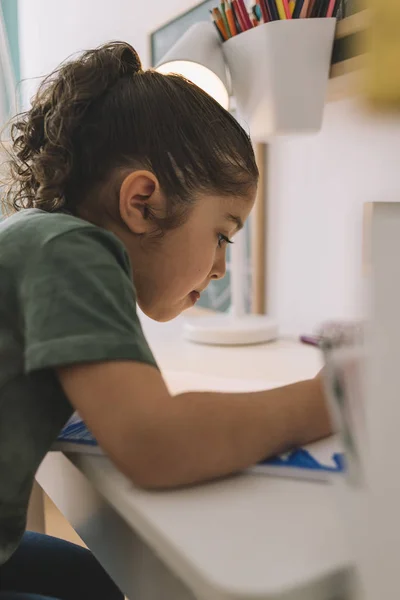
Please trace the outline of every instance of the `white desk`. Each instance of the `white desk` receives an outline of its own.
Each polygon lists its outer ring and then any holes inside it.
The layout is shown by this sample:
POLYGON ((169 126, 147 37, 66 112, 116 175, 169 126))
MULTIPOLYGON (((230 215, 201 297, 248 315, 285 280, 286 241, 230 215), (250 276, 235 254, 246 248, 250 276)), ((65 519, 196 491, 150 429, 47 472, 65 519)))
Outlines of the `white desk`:
MULTIPOLYGON (((350 556, 338 518, 331 486, 327 484, 303 482, 248 474, 189 489, 167 492, 146 492, 135 488, 103 457, 78 456, 67 457, 59 453, 50 453, 38 472, 38 481, 127 596, 132 600, 335 600, 341 599, 349 570, 350 556)), ((208 375, 287 382, 312 376, 319 368, 319 356, 315 350, 290 341, 263 346, 240 348, 212 348, 185 343, 180 336, 181 321, 159 325, 145 320, 145 332, 162 369, 183 370, 208 375)))

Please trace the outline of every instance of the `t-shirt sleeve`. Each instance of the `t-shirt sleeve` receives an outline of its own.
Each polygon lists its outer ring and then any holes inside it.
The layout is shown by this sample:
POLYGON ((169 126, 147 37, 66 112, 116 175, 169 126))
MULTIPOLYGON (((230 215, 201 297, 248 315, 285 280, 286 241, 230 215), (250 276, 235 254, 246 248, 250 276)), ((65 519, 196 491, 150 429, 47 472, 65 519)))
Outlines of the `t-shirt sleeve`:
POLYGON ((133 360, 157 366, 144 335, 136 311, 136 296, 130 273, 130 263, 120 242, 111 234, 99 228, 91 227, 74 229, 63 233, 43 243, 33 258, 28 256, 20 291, 21 309, 25 342, 25 371, 29 372, 40 369, 87 362, 114 360, 133 360))

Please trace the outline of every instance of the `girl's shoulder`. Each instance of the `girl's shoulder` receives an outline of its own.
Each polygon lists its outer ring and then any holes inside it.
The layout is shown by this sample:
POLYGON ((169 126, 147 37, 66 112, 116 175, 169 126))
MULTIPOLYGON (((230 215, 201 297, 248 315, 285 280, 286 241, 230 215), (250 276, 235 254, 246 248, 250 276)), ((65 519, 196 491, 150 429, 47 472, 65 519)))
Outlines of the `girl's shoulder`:
POLYGON ((32 260, 60 262, 57 257, 63 256, 64 262, 68 260, 82 262, 82 265, 93 260, 119 264, 128 275, 131 271, 129 258, 123 243, 112 233, 87 221, 66 212, 57 212, 51 213, 34 209, 24 209, 0 222, 0 267, 2 262, 17 267, 22 258, 25 268, 32 260))
POLYGON ((30 208, 21 210, 4 219, 0 224, 0 239, 14 235, 26 234, 35 238, 43 238, 43 241, 48 241, 57 236, 77 229, 98 228, 94 225, 67 212, 60 211, 56 212, 48 212, 35 208, 30 208))

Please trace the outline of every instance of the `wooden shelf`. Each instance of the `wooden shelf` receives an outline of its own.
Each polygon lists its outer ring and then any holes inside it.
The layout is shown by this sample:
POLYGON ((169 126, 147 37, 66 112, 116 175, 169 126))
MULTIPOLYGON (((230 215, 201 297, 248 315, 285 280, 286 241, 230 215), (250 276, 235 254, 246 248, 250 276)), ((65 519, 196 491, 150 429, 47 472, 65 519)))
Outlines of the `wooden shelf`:
POLYGON ((336 30, 331 69, 327 97, 328 102, 335 101, 354 96, 360 93, 363 76, 363 69, 365 65, 366 57, 365 50, 365 32, 368 26, 370 15, 369 10, 363 10, 348 17, 338 22, 336 30))
POLYGON ((361 93, 363 77, 363 68, 365 64, 365 55, 361 55, 341 62, 341 63, 332 66, 328 86, 327 101, 332 102, 356 96, 361 93))
POLYGON ((370 12, 369 10, 362 10, 342 20, 338 21, 336 29, 335 39, 339 39, 351 35, 365 31, 369 24, 370 12))

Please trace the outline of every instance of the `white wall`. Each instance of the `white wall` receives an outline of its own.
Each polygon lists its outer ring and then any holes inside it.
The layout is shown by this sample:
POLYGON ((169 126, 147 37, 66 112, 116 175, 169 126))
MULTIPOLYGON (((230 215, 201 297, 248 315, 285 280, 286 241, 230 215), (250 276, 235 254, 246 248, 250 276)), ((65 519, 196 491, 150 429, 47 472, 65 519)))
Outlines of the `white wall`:
POLYGON ((323 130, 315 136, 278 140, 271 145, 269 167, 270 205, 269 228, 269 312, 277 317, 284 332, 292 333, 309 332, 323 320, 333 318, 354 318, 362 313, 362 252, 363 206, 364 202, 400 199, 400 119, 387 118, 379 120, 366 112, 356 101, 344 101, 326 105, 323 130))
MULTIPOLYGON (((169 0, 161 2, 144 3, 138 0, 19 0, 19 23, 21 66, 21 76, 23 80, 45 75, 55 68, 59 63, 75 52, 93 47, 110 40, 123 40, 132 44, 138 52, 145 66, 149 66, 150 55, 149 33, 177 15, 189 9, 196 4, 196 0, 169 0)), ((35 89, 37 82, 31 81, 23 85, 24 106, 35 89)))

